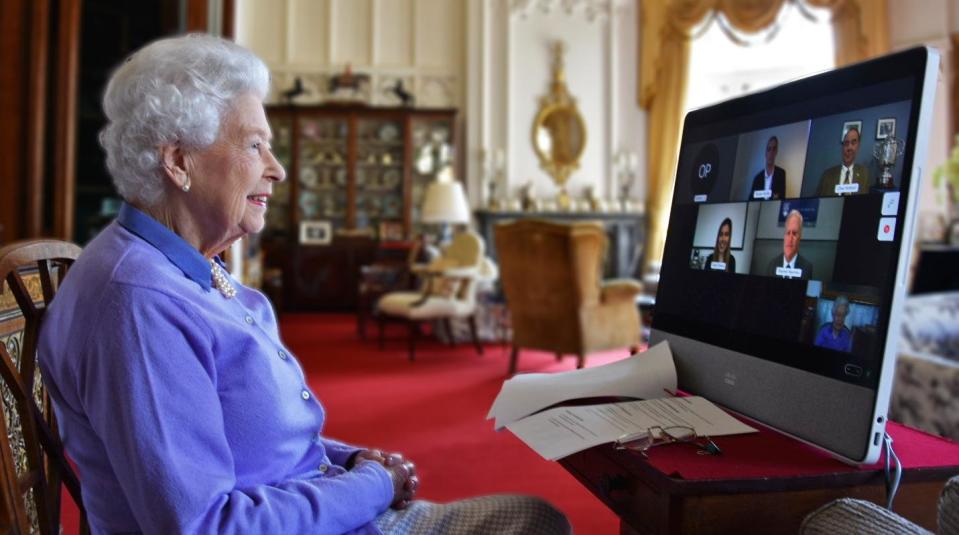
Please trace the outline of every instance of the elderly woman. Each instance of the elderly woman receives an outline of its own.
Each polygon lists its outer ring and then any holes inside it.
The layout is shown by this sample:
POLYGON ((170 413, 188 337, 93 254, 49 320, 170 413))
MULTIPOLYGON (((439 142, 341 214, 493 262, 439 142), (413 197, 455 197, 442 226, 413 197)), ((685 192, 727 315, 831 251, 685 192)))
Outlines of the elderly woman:
POLYGON ((839 295, 834 301, 832 309, 832 321, 821 326, 814 342, 814 345, 843 352, 850 352, 852 349, 852 335, 850 329, 845 326, 845 319, 848 314, 849 308, 849 301, 847 297, 843 295, 839 295))
POLYGON ((716 270, 735 273, 735 258, 730 251, 730 246, 732 231, 732 222, 730 218, 725 218, 721 223, 718 229, 716 240, 713 252, 706 259, 703 270, 716 270))
POLYGON ((84 501, 93 533, 235 533, 278 534, 467 532, 562 533, 570 529, 563 515, 539 499, 517 496, 491 496, 443 505, 414 500, 418 482, 414 465, 399 456, 347 445, 322 436, 325 414, 294 356, 279 338, 276 319, 265 296, 234 281, 215 254, 246 234, 261 231, 274 184, 285 179, 285 171, 270 150, 271 131, 262 106, 270 78, 264 62, 238 45, 205 35, 158 40, 135 53, 113 73, 103 100, 108 123, 101 135, 109 170, 125 203, 118 217, 85 248, 50 307, 40 341, 40 364, 57 412, 64 442, 81 475, 84 501))

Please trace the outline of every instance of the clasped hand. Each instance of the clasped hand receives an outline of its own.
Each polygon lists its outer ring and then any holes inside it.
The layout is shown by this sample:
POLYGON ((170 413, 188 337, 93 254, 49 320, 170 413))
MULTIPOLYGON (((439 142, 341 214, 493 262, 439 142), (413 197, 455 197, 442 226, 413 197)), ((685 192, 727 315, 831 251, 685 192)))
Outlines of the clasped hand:
POLYGON ((412 462, 408 461, 399 453, 385 453, 377 449, 363 450, 357 453, 354 459, 354 466, 364 462, 375 462, 384 466, 389 473, 393 483, 394 499, 390 506, 397 509, 403 509, 413 500, 419 485, 419 480, 416 474, 415 466, 412 462))

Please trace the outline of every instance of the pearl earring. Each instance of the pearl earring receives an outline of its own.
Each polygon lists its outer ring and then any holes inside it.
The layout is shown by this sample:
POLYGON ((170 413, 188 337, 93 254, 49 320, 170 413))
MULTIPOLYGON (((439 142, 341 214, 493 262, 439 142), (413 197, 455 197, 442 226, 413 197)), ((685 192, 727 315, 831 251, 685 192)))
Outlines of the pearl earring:
POLYGON ((189 192, 190 188, 190 180, 188 176, 187 177, 186 175, 184 184, 182 186, 182 191, 185 192, 189 192))

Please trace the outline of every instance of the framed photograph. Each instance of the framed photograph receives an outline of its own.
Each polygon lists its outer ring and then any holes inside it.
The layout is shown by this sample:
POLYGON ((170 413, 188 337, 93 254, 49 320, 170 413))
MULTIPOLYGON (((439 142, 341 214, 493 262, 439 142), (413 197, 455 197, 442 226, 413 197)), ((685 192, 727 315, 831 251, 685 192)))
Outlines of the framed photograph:
POLYGON ((306 245, 327 245, 331 243, 332 239, 332 226, 330 221, 301 221, 299 229, 299 243, 306 245))
POLYGON ((885 118, 883 119, 879 119, 877 123, 876 138, 878 140, 885 139, 895 135, 896 119, 894 118, 885 118))
POLYGON ((384 221, 379 224, 379 236, 381 241, 400 241, 404 240, 404 230, 402 222, 384 221))
POLYGON ((861 139, 862 131, 862 120, 857 120, 855 121, 848 121, 844 122, 841 135, 840 142, 844 141, 847 133, 850 129, 855 128, 859 133, 861 139))

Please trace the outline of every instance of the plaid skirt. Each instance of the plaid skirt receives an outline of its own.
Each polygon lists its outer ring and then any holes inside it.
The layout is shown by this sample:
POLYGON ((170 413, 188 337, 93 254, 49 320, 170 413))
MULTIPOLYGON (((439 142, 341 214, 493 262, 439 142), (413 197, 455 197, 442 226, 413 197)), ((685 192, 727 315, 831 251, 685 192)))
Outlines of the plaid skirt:
POLYGON ((439 504, 421 500, 413 501, 407 508, 400 510, 389 509, 378 517, 374 523, 385 535, 464 534, 529 535, 571 534, 571 527, 565 516, 546 501, 531 496, 511 495, 490 495, 443 504, 439 504))

